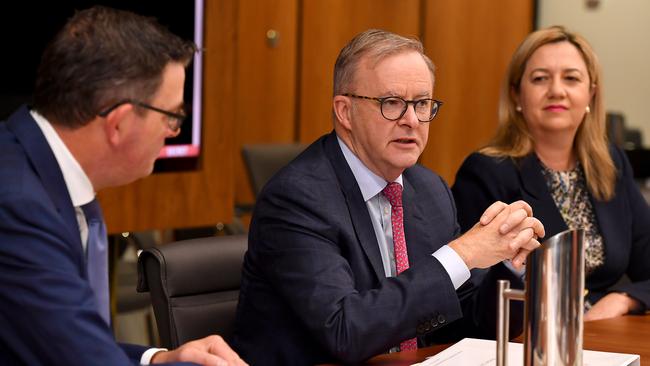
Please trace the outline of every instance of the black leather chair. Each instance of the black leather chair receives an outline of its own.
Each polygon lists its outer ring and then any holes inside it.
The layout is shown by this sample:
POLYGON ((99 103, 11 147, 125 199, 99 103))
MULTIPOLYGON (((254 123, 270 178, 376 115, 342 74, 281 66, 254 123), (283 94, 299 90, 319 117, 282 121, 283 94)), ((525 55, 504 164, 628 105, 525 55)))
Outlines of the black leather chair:
POLYGON ((258 144, 244 145, 242 148, 242 154, 247 171, 250 179, 251 187, 256 197, 268 180, 279 170, 290 162, 302 152, 308 145, 297 143, 276 143, 274 144, 258 144))
POLYGON ((247 235, 234 235, 230 236, 220 236, 180 241, 144 250, 140 255, 138 261, 138 292, 149 291, 162 347, 175 348, 188 341, 204 337, 211 334, 219 334, 228 341, 232 336, 240 283, 243 259, 247 246, 247 235))
MULTIPOLYGON (((289 163, 301 153, 308 145, 297 143, 264 143, 260 144, 251 144, 243 145, 241 152, 243 160, 249 178, 250 186, 255 199, 258 196, 264 186, 267 182, 276 172, 289 163)), ((242 219, 243 217, 252 213, 254 207, 254 203, 244 203, 240 202, 235 205, 235 214, 233 222, 223 227, 227 233, 239 234, 247 231, 242 219)))

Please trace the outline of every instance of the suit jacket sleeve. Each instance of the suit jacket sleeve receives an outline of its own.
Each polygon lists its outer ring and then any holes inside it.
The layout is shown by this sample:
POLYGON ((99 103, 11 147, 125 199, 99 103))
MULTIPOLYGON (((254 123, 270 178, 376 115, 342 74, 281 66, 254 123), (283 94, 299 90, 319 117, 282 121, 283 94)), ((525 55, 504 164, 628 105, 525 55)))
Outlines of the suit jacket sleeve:
MULTIPOLYGON (((462 232, 466 232, 478 223, 481 216, 488 207, 498 200, 509 204, 522 198, 516 183, 520 181, 513 161, 506 159, 498 159, 478 153, 473 153, 463 162, 456 176, 452 191, 457 208, 457 216, 462 232)), ((458 328, 464 331, 463 336, 494 339, 496 335, 496 299, 497 281, 504 279, 510 281, 511 287, 520 289, 524 287, 523 281, 502 263, 498 263, 489 269, 472 269, 472 276, 468 282, 459 289, 459 297, 463 300, 464 326, 458 328)), ((510 302, 510 312, 511 316, 509 333, 512 338, 520 334, 523 328, 523 302, 510 302)))
MULTIPOLYGON (((626 198, 625 206, 629 207, 630 212, 625 214, 630 215, 631 247, 628 266, 626 271, 631 283, 614 286, 611 290, 625 292, 634 298, 640 301, 644 311, 650 308, 650 209, 634 180, 631 167, 625 153, 617 148, 612 150, 614 160, 619 168, 619 176, 618 180, 621 187, 617 190, 616 194, 626 198)), ((616 246, 621 243, 611 243, 616 246)))
POLYGON ((5 192, 0 197, 0 285, 0 337, 12 354, 4 354, 11 360, 26 364, 69 365, 78 364, 139 364, 139 358, 145 347, 128 347, 132 358, 128 357, 115 341, 109 328, 98 315, 91 290, 72 251, 70 233, 65 229, 66 225, 48 201, 44 192, 33 186, 28 186, 22 192, 5 192))
POLYGON ((403 340, 416 336, 416 329, 420 319, 431 318, 434 313, 443 314, 450 321, 461 317, 460 307, 452 283, 441 264, 429 255, 425 259, 412 263, 410 269, 393 278, 379 278, 377 285, 360 291, 356 269, 368 258, 350 253, 360 249, 354 231, 344 229, 353 227, 345 201, 331 180, 311 179, 308 187, 290 173, 276 178, 265 188, 256 205, 256 210, 251 227, 248 258, 250 264, 260 269, 263 275, 292 309, 297 318, 332 356, 345 362, 356 362, 386 351, 403 340))
POLYGON ((453 195, 457 206, 459 223, 464 233, 477 223, 485 210, 496 201, 502 201, 509 204, 520 198, 515 187, 519 179, 512 163, 507 160, 500 160, 478 153, 472 153, 463 163, 457 173, 455 182, 452 188, 453 195))

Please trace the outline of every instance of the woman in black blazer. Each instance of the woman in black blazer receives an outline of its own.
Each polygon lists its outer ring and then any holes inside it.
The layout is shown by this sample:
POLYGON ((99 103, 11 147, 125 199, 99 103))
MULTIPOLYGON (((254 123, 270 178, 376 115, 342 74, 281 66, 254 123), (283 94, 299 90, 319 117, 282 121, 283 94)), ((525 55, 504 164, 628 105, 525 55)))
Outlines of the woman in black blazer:
POLYGON ((587 298, 585 320, 608 318, 634 312, 642 312, 650 307, 650 210, 634 181, 630 165, 623 151, 607 143, 603 102, 601 69, 593 50, 583 38, 560 27, 551 27, 531 33, 517 49, 508 68, 500 101, 498 130, 490 144, 468 157, 459 170, 453 188, 458 210, 458 219, 464 231, 468 230, 480 217, 485 208, 496 200, 507 202, 523 199, 533 207, 534 215, 543 222, 548 237, 567 229, 585 229, 587 245, 585 256, 587 298), (626 274, 629 281, 621 280, 626 274))

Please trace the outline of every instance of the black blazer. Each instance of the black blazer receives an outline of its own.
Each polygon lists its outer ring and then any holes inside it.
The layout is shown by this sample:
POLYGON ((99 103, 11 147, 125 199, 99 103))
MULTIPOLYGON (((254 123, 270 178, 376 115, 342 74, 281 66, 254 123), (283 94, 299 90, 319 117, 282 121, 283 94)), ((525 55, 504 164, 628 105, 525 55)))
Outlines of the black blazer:
MULTIPOLYGON (((609 292, 616 291, 625 292, 639 301, 647 308, 650 304, 650 209, 635 183, 630 165, 623 151, 612 146, 610 152, 618 172, 614 198, 607 202, 599 201, 590 196, 605 247, 605 263, 586 278, 586 287, 589 291, 588 299, 593 303, 609 292), (626 273, 632 283, 616 284, 626 273)), ((542 173, 542 167, 536 155, 532 154, 516 161, 512 159, 499 159, 474 153, 465 160, 457 174, 456 180, 452 189, 459 213, 458 217, 462 230, 467 230, 477 221, 484 209, 497 199, 508 203, 521 199, 531 204, 535 216, 543 222, 547 238, 568 228, 554 202, 542 173)))
MULTIPOLYGON (((479 289, 473 288, 470 280, 458 294, 444 268, 431 254, 440 247, 455 238, 460 231, 455 219, 456 212, 450 190, 439 176, 418 165, 404 171, 404 223, 410 268, 396 277, 386 279, 376 238, 367 208, 355 179, 341 151, 335 133, 319 139, 297 158, 270 180, 258 198, 249 233, 249 249, 245 257, 233 345, 243 358, 254 365, 308 365, 329 362, 357 362, 386 351, 406 339, 419 336, 420 344, 457 339, 462 335, 485 335, 494 337, 493 319, 495 313, 482 311, 486 305, 494 309, 495 293, 494 281, 479 289), (466 316, 462 321, 446 326, 461 318, 464 312, 466 316)), ((502 268, 491 272, 494 276, 509 272, 502 268)))

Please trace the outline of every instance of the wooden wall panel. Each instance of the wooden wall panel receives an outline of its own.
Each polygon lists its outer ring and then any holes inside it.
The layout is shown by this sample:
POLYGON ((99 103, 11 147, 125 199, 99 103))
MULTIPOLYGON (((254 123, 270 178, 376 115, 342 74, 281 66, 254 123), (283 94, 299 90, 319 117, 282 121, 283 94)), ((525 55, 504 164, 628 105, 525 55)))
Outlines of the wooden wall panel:
POLYGON ((309 143, 324 134, 332 130, 331 107, 334 63, 340 50, 354 35, 370 28, 381 28, 404 35, 418 36, 420 28, 420 0, 414 0, 330 0, 324 1, 304 0, 302 18, 302 36, 300 51, 299 142, 309 143))
POLYGON ((160 229, 209 225, 222 221, 228 222, 232 219, 234 202, 233 181, 233 128, 235 96, 234 91, 236 9, 232 0, 211 0, 206 3, 204 67, 204 116, 202 158, 200 170, 191 172, 156 174, 123 187, 106 190, 100 193, 99 197, 103 207, 109 232, 134 231, 152 229, 160 229))
POLYGON ((438 116, 432 123, 427 147, 421 158, 422 163, 440 174, 451 184, 458 168, 467 155, 489 141, 497 125, 497 107, 501 80, 511 56, 517 46, 532 29, 533 1, 509 0, 496 1, 490 0, 462 0, 456 1, 424 0, 425 14, 423 41, 427 53, 437 66, 434 96, 445 103, 438 116))
POLYGON ((238 2, 236 92, 234 125, 236 138, 235 147, 235 187, 236 201, 240 203, 254 202, 253 196, 240 153, 242 145, 255 143, 290 142, 295 141, 296 104, 298 0, 270 0, 266 1, 242 0, 238 2), (266 39, 268 30, 274 30, 279 35, 275 46, 266 39))
POLYGON ((206 4, 203 155, 200 170, 191 172, 157 174, 124 187, 108 190, 100 194, 110 232, 209 225, 232 220, 234 202, 252 202, 252 196, 241 160, 241 144, 252 143, 298 141, 308 143, 332 129, 331 108, 333 64, 340 49, 356 34, 368 28, 382 28, 404 35, 419 36, 438 69, 435 96, 445 102, 440 115, 432 124, 428 146, 421 159, 422 163, 438 172, 450 182, 463 158, 488 140, 496 128, 496 112, 500 81, 513 49, 532 28, 533 1, 505 0, 496 2, 489 0, 353 0, 271 0, 262 2, 251 0, 208 0, 206 4), (269 47, 265 36, 268 29, 278 30, 280 37, 277 47, 269 47))

